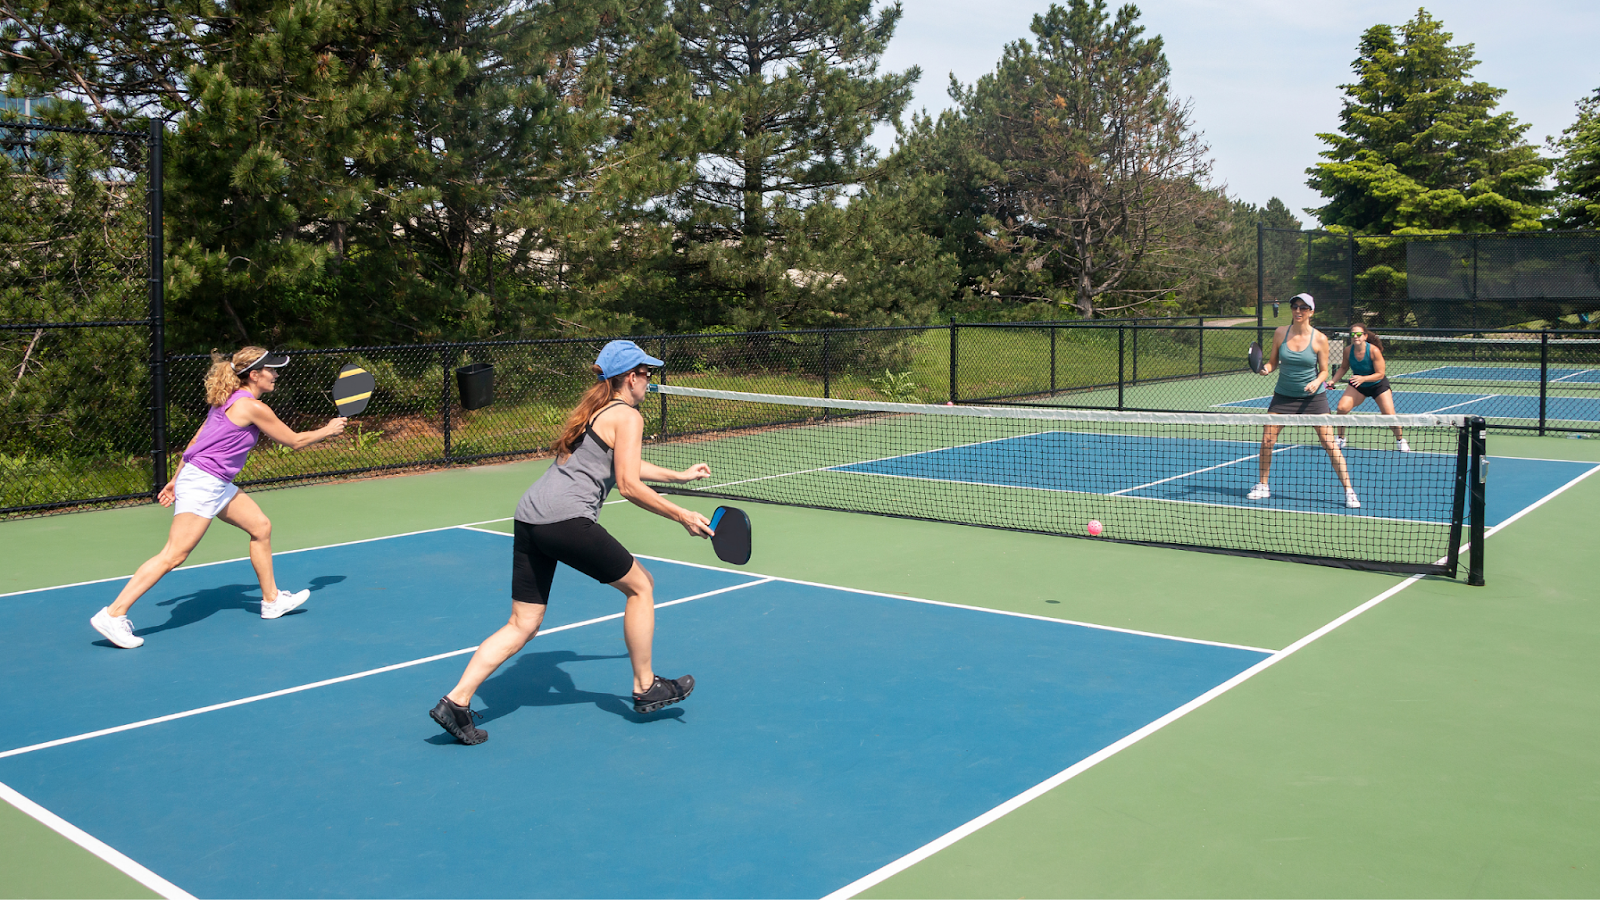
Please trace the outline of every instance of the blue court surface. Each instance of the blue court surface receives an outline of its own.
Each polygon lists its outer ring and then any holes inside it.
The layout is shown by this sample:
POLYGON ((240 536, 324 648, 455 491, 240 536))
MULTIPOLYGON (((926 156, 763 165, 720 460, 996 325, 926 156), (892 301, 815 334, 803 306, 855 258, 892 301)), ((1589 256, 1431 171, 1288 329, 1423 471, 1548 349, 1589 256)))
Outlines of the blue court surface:
POLYGON ((699 687, 687 702, 647 716, 633 714, 619 619, 620 594, 563 568, 544 632, 482 687, 477 698, 491 740, 474 748, 454 744, 425 715, 466 664, 466 651, 504 621, 509 607, 510 536, 467 529, 449 529, 277 556, 279 582, 317 587, 303 610, 272 622, 259 620, 250 566, 244 560, 175 571, 133 609, 144 648, 113 650, 91 632, 86 619, 115 595, 121 580, 0 596, 0 670, 11 689, 0 700, 8 724, 0 751, 0 781, 194 895, 225 897, 772 897, 821 896, 860 878, 1036 785, 1265 659, 1269 651, 1083 626, 652 560, 657 583, 656 667, 666 674, 694 673, 699 687))
MULTIPOLYGON (((1396 413, 1401 415, 1426 414, 1472 415, 1492 419, 1521 419, 1535 424, 1539 417, 1539 401, 1538 396, 1493 394, 1438 393, 1396 389, 1392 392, 1396 413)), ((1600 422, 1600 398, 1548 396, 1546 400, 1546 421, 1600 422)), ((1271 400, 1270 395, 1222 404, 1219 406, 1266 410, 1271 400)), ((1375 401, 1368 400, 1353 412, 1357 415, 1379 413, 1375 401)), ((1330 397, 1330 406, 1337 402, 1337 394, 1330 397)))
MULTIPOLYGON (((1537 384, 1545 374, 1536 366, 1488 366, 1448 365, 1393 375, 1394 380, 1405 380, 1416 379, 1521 382, 1537 384)), ((1551 382, 1600 384, 1600 368, 1548 367, 1547 374, 1551 382)))
MULTIPOLYGON (((1153 500, 1280 511, 1449 524, 1452 514, 1455 455, 1348 448, 1343 453, 1362 499, 1361 508, 1349 509, 1321 445, 1280 442, 1273 461, 1275 492, 1270 501, 1252 501, 1245 497, 1258 480, 1259 442, 1153 437, 1063 431, 1047 432, 904 455, 836 467, 835 471, 885 477, 1145 498, 1153 500), (1118 460, 1120 464, 1085 467, 1061 465, 1061 460, 1118 460), (1443 489, 1418 492, 1419 484, 1443 489)), ((1496 487, 1486 494, 1486 527, 1495 526, 1593 467, 1583 462, 1495 457, 1489 471, 1496 487)))

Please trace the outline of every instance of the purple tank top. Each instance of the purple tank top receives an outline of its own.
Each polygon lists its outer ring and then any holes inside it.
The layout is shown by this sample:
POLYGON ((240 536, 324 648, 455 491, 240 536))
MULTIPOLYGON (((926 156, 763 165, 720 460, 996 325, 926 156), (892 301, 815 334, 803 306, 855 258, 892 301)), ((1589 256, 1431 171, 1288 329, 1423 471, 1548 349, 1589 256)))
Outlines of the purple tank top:
POLYGON ((259 439, 260 429, 254 425, 239 427, 227 418, 226 411, 242 397, 252 397, 249 391, 241 389, 233 393, 223 404, 210 410, 193 444, 183 455, 183 461, 230 483, 243 468, 249 454, 259 439))

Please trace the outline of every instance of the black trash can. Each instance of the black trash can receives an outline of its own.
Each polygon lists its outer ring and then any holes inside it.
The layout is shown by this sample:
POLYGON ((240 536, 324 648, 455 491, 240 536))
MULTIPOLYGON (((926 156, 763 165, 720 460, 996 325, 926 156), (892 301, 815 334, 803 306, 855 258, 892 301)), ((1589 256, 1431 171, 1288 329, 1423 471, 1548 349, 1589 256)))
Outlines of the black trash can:
POLYGON ((479 362, 460 367, 456 371, 461 407, 467 410, 474 410, 491 405, 494 399, 493 365, 479 362))

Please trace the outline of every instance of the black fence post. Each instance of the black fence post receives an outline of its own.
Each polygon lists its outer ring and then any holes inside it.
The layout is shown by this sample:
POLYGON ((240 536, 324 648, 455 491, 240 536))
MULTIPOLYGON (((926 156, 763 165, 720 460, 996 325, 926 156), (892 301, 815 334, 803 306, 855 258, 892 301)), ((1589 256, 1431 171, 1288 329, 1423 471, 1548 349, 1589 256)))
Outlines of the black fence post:
POLYGON ((1467 422, 1472 434, 1471 459, 1470 544, 1469 559, 1468 584, 1474 586, 1484 586, 1485 502, 1485 490, 1488 462, 1486 444, 1486 425, 1482 417, 1471 417, 1467 422))
POLYGON ((1355 261, 1357 250, 1356 236, 1352 233, 1349 237, 1349 244, 1347 260, 1348 316, 1346 322, 1356 322, 1355 291, 1355 261))
POLYGON ((166 367, 164 341, 164 233, 162 152, 165 122, 158 117, 151 120, 149 132, 147 191, 149 195, 148 238, 149 262, 149 308, 151 355, 150 367, 152 402, 152 453, 153 471, 152 498, 159 492, 167 482, 168 457, 166 414, 167 400, 166 367))
POLYGON ((1546 431, 1547 413, 1547 398, 1549 379, 1549 331, 1545 330, 1541 333, 1540 348, 1540 365, 1538 434, 1543 437, 1546 431))
POLYGON ((1118 401, 1117 408, 1120 410, 1124 408, 1125 358, 1125 326, 1119 325, 1118 330, 1118 401))
POLYGON ((1139 343, 1140 325, 1132 325, 1131 360, 1131 373, 1132 371, 1131 383, 1137 384, 1139 380, 1139 343))
POLYGON ((1050 326, 1050 388, 1053 395, 1057 390, 1057 345, 1059 328, 1053 324, 1050 326))
POLYGON ((453 345, 446 344, 441 350, 442 373, 440 403, 442 422, 443 444, 443 458, 447 461, 451 458, 452 452, 451 415, 450 376, 455 354, 453 345))
POLYGON ((827 330, 822 333, 822 360, 823 396, 824 400, 830 398, 830 334, 827 330))
POLYGON ((1204 339, 1205 329, 1204 316, 1199 316, 1198 346, 1199 344, 1197 375, 1204 375, 1204 339))
MULTIPOLYGON (((666 393, 659 393, 659 435, 661 439, 665 439, 669 433, 668 429, 667 406, 667 397, 666 393)), ((664 362, 659 372, 659 383, 663 385, 667 384, 667 368, 665 364, 668 360, 668 337, 664 334, 659 340, 659 358, 664 362)))
POLYGON ((949 402, 953 404, 959 401, 958 380, 958 324, 953 316, 950 321, 949 364, 949 402))
POLYGON ((1257 342, 1260 343, 1264 328, 1264 224, 1258 220, 1257 227, 1257 342))

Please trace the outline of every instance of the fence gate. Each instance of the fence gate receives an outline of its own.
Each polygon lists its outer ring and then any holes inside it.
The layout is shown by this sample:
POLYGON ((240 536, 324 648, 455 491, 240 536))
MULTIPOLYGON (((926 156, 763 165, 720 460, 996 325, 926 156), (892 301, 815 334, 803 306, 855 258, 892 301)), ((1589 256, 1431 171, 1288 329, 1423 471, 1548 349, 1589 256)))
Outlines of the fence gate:
POLYGON ((147 501, 165 480, 162 288, 160 122, 147 133, 0 121, 0 396, 0 518, 87 505, 119 505, 147 501))

